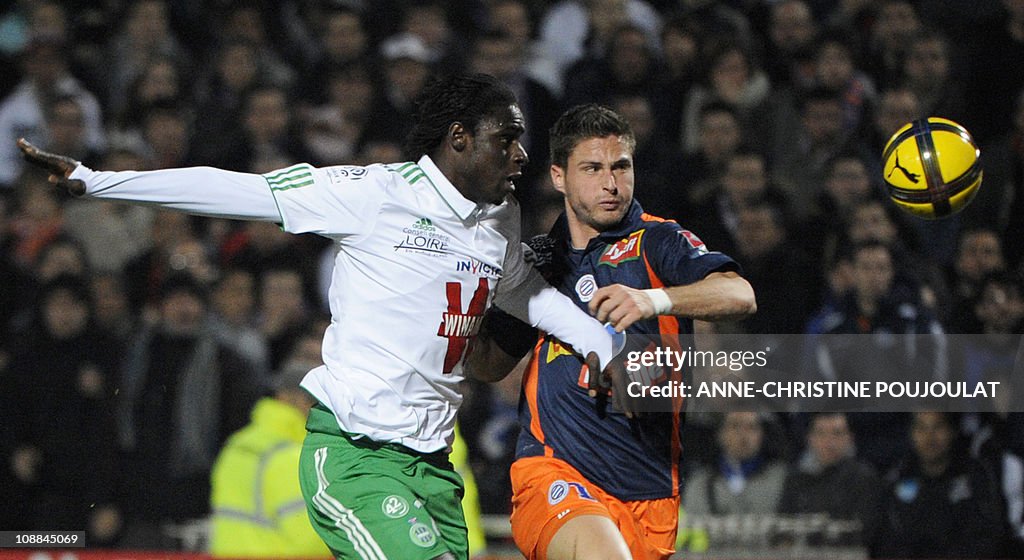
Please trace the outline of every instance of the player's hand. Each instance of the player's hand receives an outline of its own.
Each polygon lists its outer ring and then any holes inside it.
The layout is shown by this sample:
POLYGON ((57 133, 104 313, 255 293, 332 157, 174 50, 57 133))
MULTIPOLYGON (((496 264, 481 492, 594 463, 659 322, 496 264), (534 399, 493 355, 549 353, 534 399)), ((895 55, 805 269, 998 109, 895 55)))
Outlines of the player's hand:
POLYGON ((623 332, 630 326, 638 321, 656 317, 654 305, 649 296, 641 290, 636 289, 620 284, 614 284, 598 289, 589 304, 589 309, 591 313, 599 322, 611 324, 617 332, 623 332))
POLYGON ((84 182, 76 179, 69 179, 70 175, 80 163, 70 157, 43 151, 23 138, 17 139, 17 145, 24 159, 30 163, 45 170, 50 173, 49 182, 66 189, 71 194, 77 196, 85 194, 86 190, 84 182))
POLYGON ((614 407, 630 418, 636 417, 640 411, 638 407, 639 401, 629 397, 628 387, 632 380, 627 371, 621 355, 615 357, 603 370, 599 370, 600 366, 598 357, 596 353, 590 352, 585 361, 589 370, 588 383, 588 394, 597 400, 599 410, 606 406, 608 397, 612 398, 614 407))

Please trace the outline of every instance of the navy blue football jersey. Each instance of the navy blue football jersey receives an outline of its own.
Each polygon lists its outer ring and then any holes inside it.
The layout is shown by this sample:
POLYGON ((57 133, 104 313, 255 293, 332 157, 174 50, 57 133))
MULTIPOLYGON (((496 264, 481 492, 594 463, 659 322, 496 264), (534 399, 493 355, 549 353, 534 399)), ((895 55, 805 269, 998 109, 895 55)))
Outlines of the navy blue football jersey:
MULTIPOLYGON (((519 411, 521 429, 516 457, 546 455, 565 460, 593 482, 620 500, 656 499, 677 495, 680 489, 679 470, 684 403, 680 402, 675 413, 650 413, 631 420, 609 406, 602 410, 587 393, 587 371, 578 355, 554 338, 541 332, 524 376, 519 411)), ((530 240, 535 267, 553 285, 585 311, 597 288, 620 283, 638 289, 669 287, 694 283, 714 272, 738 270, 738 266, 729 256, 709 250, 698 237, 671 221, 647 215, 635 200, 619 227, 602 233, 581 250, 571 248, 566 218, 563 213, 549 234, 530 240)), ((626 332, 630 335, 646 335, 643 340, 659 340, 677 348, 687 348, 693 329, 692 320, 664 316, 635 323, 626 332)))

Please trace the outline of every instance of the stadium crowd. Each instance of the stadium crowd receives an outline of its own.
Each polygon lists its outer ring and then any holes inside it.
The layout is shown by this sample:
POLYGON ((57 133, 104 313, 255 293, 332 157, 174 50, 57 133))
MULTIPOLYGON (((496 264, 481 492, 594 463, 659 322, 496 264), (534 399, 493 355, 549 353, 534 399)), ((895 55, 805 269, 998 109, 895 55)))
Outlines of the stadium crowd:
MULTIPOLYGON (((333 254, 325 239, 285 234, 276 225, 196 218, 141 207, 75 200, 47 184, 45 174, 24 165, 14 143, 20 137, 104 171, 205 165, 261 173, 301 161, 319 165, 402 161, 401 143, 411 120, 411 101, 431 74, 460 70, 490 73, 512 86, 526 115, 530 164, 516 186, 528 235, 546 232, 563 206, 547 175, 547 130, 564 109, 583 102, 605 103, 629 119, 636 133, 636 197, 647 212, 676 221, 740 263, 757 296, 758 314, 729 328, 753 335, 868 333, 980 336, 949 369, 951 379, 1011 381, 1024 314, 1024 5, 1021 0, 487 0, 84 1, 8 0, 0 12, 0 474, 0 529, 86 529, 93 545, 174 547, 162 527, 208 515, 212 464, 225 438, 248 423, 251 406, 273 386, 273 374, 292 360, 318 362, 333 254), (964 124, 981 146, 985 180, 976 199, 961 214, 935 222, 909 218, 886 200, 879 154, 885 142, 904 122, 937 115, 964 124)), ((824 512, 862 522, 865 543, 880 557, 1024 555, 1024 419, 1004 401, 981 413, 694 415, 684 461, 691 478, 682 506, 696 514, 824 512)), ((508 470, 515 447, 518 388, 515 376, 495 386, 468 382, 461 422, 485 513, 508 513, 508 470)))

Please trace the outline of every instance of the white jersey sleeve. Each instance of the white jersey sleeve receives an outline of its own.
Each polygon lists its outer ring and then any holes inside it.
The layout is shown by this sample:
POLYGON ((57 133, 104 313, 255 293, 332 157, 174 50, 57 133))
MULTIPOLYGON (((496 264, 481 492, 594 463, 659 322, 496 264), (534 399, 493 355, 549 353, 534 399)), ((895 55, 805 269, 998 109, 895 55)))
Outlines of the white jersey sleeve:
POLYGON ((277 204, 284 230, 293 233, 315 233, 329 237, 344 237, 367 232, 372 228, 385 197, 388 185, 393 184, 393 175, 382 165, 360 166, 338 166, 315 168, 307 164, 299 164, 264 174, 264 178, 277 204))
POLYGON ((280 221, 280 217, 265 179, 259 175, 227 171, 209 167, 199 167, 139 172, 135 171, 110 172, 94 171, 80 164, 69 177, 81 180, 86 184, 86 197, 157 206, 199 215, 218 217, 266 221, 280 221))
POLYGON ((532 266, 532 249, 520 242, 518 205, 509 204, 510 212, 502 221, 511 225, 503 228, 503 232, 508 240, 502 280, 498 283, 495 304, 508 313, 532 326, 554 335, 584 355, 592 351, 597 353, 602 369, 609 364, 615 353, 613 337, 600 323, 584 312, 569 299, 548 283, 532 266))

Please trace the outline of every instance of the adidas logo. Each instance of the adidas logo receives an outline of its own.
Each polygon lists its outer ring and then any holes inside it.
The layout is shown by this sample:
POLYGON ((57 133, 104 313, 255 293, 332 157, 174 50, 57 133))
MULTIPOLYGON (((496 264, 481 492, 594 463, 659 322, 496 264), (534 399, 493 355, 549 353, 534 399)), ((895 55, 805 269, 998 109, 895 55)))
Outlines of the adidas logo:
POLYGON ((425 217, 415 221, 411 228, 426 231, 435 231, 435 227, 430 219, 425 217))

